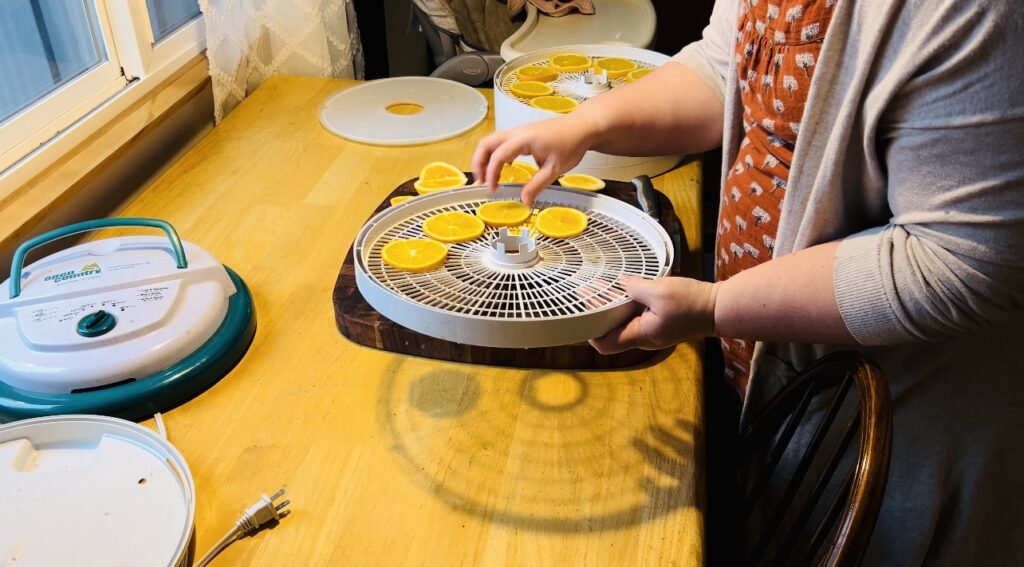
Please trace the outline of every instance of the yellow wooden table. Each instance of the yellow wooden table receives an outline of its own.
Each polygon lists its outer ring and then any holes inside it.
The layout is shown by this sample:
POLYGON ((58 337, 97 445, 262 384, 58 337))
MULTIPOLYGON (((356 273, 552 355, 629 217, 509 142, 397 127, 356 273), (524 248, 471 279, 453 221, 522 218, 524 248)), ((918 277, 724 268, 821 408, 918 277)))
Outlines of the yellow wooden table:
MULTIPOLYGON (((170 220, 184 239, 200 244, 238 272, 253 290, 258 320, 257 336, 245 358, 228 376, 198 398, 165 414, 169 437, 186 457, 198 487, 198 553, 210 548, 257 496, 286 486, 293 514, 274 529, 234 544, 217 560, 220 565, 304 566, 309 565, 695 565, 703 560, 703 463, 700 361, 695 345, 683 345, 645 367, 611 372, 522 370, 449 363, 392 354, 358 346, 341 336, 335 327, 331 294, 339 268, 358 230, 384 196, 430 161, 444 160, 467 169, 477 141, 493 129, 493 116, 464 136, 425 146, 386 149, 347 142, 326 132, 317 121, 317 106, 329 95, 356 82, 279 76, 267 82, 127 207, 122 214, 170 220)), ((690 241, 687 265, 693 270, 699 245, 699 162, 693 161, 654 181, 670 196, 690 241)))

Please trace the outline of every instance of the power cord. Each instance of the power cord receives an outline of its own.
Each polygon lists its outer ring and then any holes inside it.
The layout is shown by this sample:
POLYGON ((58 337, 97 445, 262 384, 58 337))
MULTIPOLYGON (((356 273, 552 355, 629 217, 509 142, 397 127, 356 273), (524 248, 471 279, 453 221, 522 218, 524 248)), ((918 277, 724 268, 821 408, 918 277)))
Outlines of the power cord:
POLYGON ((216 556, 233 543, 243 538, 251 536, 260 531, 268 524, 279 522, 291 512, 285 507, 291 502, 287 500, 275 505, 275 501, 285 495, 285 489, 283 488, 271 496, 262 495, 260 500, 248 508, 232 529, 197 563, 195 567, 206 567, 216 556))

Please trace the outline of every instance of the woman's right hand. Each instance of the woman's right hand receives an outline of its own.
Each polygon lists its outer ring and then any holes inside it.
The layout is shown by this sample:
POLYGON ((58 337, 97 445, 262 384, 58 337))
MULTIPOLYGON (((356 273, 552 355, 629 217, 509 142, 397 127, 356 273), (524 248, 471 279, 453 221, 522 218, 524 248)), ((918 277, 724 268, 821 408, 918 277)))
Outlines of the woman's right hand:
POLYGON ((598 129, 596 124, 582 113, 528 124, 489 135, 480 142, 473 157, 472 168, 477 182, 485 185, 492 191, 496 190, 502 166, 522 155, 531 155, 540 169, 523 188, 521 196, 524 205, 531 206, 537 195, 560 176, 578 164, 587 150, 593 145, 598 129))

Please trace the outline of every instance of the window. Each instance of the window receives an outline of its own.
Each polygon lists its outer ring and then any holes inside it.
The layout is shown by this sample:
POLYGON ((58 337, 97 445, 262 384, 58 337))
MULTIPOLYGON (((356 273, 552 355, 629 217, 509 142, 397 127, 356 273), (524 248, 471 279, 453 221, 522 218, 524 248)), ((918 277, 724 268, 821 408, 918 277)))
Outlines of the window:
POLYGON ((167 68, 182 64, 205 48, 205 32, 197 0, 0 0, 0 173, 120 93, 151 77, 166 74, 167 68))
POLYGON ((200 15, 199 7, 196 0, 147 0, 148 13, 154 42, 159 42, 169 35, 200 15))

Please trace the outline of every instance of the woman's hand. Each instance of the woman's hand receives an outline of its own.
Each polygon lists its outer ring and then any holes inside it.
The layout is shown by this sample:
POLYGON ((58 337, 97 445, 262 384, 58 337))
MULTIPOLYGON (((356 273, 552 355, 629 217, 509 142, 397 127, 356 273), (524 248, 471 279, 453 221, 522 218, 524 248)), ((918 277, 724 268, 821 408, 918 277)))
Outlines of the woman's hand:
POLYGON ((589 342, 601 354, 613 354, 633 348, 652 350, 664 348, 691 339, 714 335, 714 317, 717 288, 716 284, 685 278, 673 277, 651 280, 635 277, 626 277, 621 280, 627 292, 637 305, 637 314, 623 325, 602 336, 589 342))
POLYGON ((531 155, 540 169, 523 188, 521 196, 524 205, 531 206, 537 195, 560 176, 578 164, 597 136, 597 124, 581 112, 579 115, 567 116, 529 124, 489 135, 480 142, 473 157, 472 168, 477 182, 485 184, 491 191, 496 190, 502 166, 522 155, 531 155))

